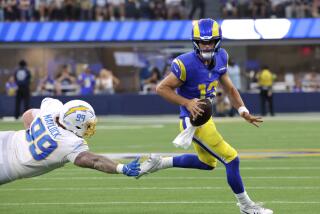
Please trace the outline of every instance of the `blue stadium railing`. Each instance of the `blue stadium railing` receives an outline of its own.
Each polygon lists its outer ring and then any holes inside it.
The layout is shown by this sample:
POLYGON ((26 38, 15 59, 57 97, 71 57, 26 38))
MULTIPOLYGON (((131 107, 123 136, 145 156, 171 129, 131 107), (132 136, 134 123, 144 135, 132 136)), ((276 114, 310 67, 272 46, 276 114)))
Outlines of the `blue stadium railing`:
MULTIPOLYGON (((124 41, 180 41, 189 40, 191 36, 192 20, 183 20, 181 21, 143 21, 89 22, 4 22, 0 23, 0 42, 10 43, 21 42, 99 42, 124 41)), ((320 38, 320 18, 316 19, 277 19, 237 20, 229 20, 219 21, 222 27, 224 38, 239 40, 244 39, 248 40, 255 39, 311 39, 320 38)))
MULTIPOLYGON (((178 106, 169 103, 159 96, 157 95, 118 94, 114 95, 77 96, 67 96, 57 97, 64 102, 74 99, 80 99, 88 101, 94 108, 96 113, 99 115, 150 115, 173 114, 178 116, 179 110, 178 106)), ((274 93, 274 107, 276 113, 291 112, 320 112, 320 93, 274 93)), ((15 97, 8 97, 0 94, 0 117, 5 116, 14 116, 15 97)), ((256 114, 260 112, 260 103, 259 94, 255 94, 243 93, 242 96, 250 112, 256 114)), ((35 96, 31 98, 31 102, 33 108, 39 108, 41 100, 45 97, 35 96)))

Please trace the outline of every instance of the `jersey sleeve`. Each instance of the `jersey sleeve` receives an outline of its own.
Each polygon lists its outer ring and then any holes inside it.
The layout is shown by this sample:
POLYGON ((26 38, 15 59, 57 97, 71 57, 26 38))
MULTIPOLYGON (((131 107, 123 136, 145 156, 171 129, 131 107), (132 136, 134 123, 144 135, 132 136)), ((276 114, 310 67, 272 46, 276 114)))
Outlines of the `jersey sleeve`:
POLYGON ((41 112, 45 112, 53 114, 58 114, 62 108, 63 107, 63 103, 60 101, 56 99, 50 98, 44 98, 41 103, 41 104, 40 108, 41 112))
POLYGON ((177 59, 174 59, 171 65, 171 72, 179 79, 184 82, 186 81, 187 76, 186 72, 186 68, 184 64, 181 59, 175 58, 177 59))
POLYGON ((225 49, 220 48, 222 49, 220 49, 221 53, 221 58, 220 56, 221 62, 221 68, 219 70, 220 75, 222 75, 226 73, 228 68, 228 64, 229 56, 225 49))
POLYGON ((67 155, 66 154, 66 159, 71 162, 74 163, 75 160, 77 156, 81 153, 89 150, 89 148, 87 144, 84 140, 80 141, 79 140, 76 144, 75 142, 74 150, 73 148, 72 152, 67 155))

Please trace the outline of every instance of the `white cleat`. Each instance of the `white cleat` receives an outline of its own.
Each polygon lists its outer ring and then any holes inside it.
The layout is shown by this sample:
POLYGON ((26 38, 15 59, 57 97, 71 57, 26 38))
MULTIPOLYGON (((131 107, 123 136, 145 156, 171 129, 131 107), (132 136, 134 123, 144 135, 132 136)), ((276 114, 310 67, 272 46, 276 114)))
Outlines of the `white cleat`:
POLYGON ((240 213, 243 214, 273 214, 273 211, 269 209, 262 207, 262 203, 254 203, 253 205, 249 206, 250 205, 246 206, 240 205, 239 203, 237 204, 240 208, 240 213))
POLYGON ((151 154, 147 160, 142 163, 141 162, 140 169, 141 169, 140 174, 135 178, 138 179, 141 177, 141 176, 149 174, 159 170, 161 165, 161 156, 155 154, 151 154))

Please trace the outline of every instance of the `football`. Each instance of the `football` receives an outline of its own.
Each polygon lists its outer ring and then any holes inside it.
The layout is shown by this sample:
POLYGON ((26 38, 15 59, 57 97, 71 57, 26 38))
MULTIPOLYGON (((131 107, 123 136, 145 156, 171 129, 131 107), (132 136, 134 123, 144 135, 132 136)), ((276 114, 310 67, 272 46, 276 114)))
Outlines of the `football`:
POLYGON ((204 124, 211 118, 212 114, 212 104, 210 100, 208 99, 201 99, 200 101, 204 103, 205 104, 200 104, 199 107, 204 111, 201 116, 196 117, 193 121, 193 118, 191 114, 190 115, 190 123, 194 126, 200 126, 204 124))

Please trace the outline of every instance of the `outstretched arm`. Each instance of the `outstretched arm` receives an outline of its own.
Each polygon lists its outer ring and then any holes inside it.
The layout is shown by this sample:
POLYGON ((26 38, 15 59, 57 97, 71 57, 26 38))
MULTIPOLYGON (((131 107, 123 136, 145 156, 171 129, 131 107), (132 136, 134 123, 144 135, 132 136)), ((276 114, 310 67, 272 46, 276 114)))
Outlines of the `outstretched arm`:
POLYGON ((30 126, 33 120, 37 114, 40 110, 41 109, 30 109, 25 112, 24 113, 22 116, 22 118, 24 126, 25 129, 29 129, 30 126))
POLYGON ((263 121, 261 117, 256 117, 250 114, 248 110, 247 110, 241 97, 238 91, 234 86, 227 73, 223 74, 220 79, 220 83, 224 90, 228 96, 233 107, 237 109, 241 117, 242 117, 248 122, 252 124, 257 127, 259 127, 259 124, 263 121))
POLYGON ((138 161, 139 160, 138 158, 128 164, 119 164, 106 157, 99 155, 87 151, 79 154, 76 158, 74 162, 74 164, 80 167, 87 168, 96 169, 96 170, 111 174, 117 174, 115 173, 123 174, 129 176, 137 176, 139 173, 140 169, 140 165, 138 161))

